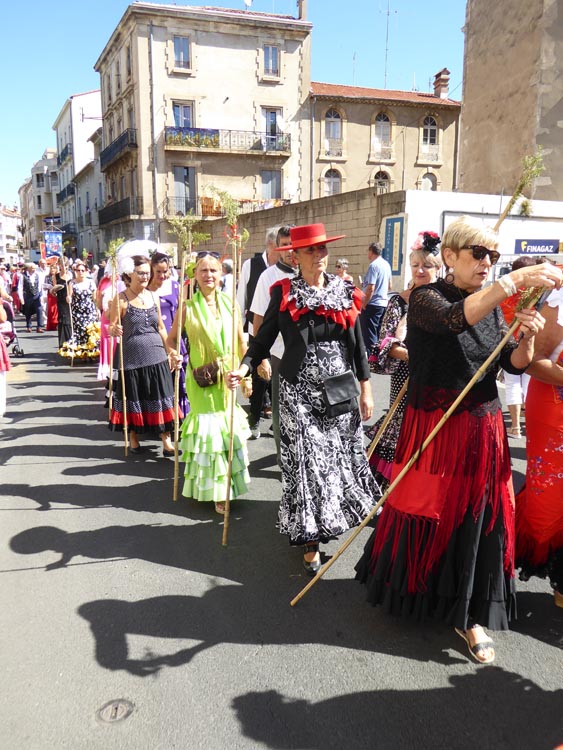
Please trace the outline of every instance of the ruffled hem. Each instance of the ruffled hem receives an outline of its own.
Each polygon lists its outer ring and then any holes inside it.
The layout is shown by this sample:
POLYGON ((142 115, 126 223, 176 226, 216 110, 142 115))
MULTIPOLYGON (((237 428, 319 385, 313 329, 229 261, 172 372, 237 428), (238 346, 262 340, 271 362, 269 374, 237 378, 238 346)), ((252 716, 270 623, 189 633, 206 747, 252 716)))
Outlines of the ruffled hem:
MULTIPOLYGON (((225 500, 227 488, 228 460, 230 436, 229 417, 226 412, 198 414, 192 411, 183 424, 180 443, 181 459, 185 464, 183 495, 201 502, 221 502, 225 500)), ((248 471, 248 459, 245 441, 250 437, 250 432, 244 411, 237 405, 235 409, 234 423, 233 456, 231 474, 231 499, 238 497, 246 492, 250 479, 248 471)))
POLYGON ((375 562, 372 558, 373 542, 377 529, 368 540, 362 557, 356 566, 356 579, 367 586, 367 601, 374 606, 381 605, 388 614, 407 617, 420 621, 431 618, 445 621, 449 625, 462 629, 477 623, 492 630, 507 630, 510 619, 516 619, 516 594, 514 577, 503 570, 504 544, 503 524, 500 514, 491 533, 483 533, 491 516, 491 510, 489 505, 476 520, 470 510, 466 515, 462 524, 453 534, 445 552, 433 570, 415 591, 410 590, 407 549, 413 545, 408 527, 403 528, 397 550, 392 554, 391 545, 386 545, 375 562))

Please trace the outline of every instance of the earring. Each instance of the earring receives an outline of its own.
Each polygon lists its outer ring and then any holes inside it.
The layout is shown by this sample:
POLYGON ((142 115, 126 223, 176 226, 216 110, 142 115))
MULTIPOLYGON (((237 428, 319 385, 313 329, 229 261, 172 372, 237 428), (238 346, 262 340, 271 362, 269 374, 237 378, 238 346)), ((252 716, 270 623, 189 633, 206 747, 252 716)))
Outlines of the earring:
POLYGON ((454 276, 453 269, 449 269, 446 275, 445 276, 445 282, 450 285, 454 283, 455 278, 454 276))

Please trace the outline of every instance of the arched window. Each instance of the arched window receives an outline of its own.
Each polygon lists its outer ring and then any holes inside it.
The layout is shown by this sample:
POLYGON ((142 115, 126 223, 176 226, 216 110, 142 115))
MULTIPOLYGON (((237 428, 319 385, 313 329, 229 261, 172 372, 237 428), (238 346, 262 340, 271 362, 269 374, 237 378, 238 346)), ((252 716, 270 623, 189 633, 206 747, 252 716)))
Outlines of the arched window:
POLYGON ((429 172, 427 172, 422 176, 421 181, 421 190, 437 191, 437 179, 435 175, 429 172))
POLYGON ((329 156, 338 157, 342 156, 342 135, 343 131, 341 114, 335 109, 331 108, 325 113, 325 156, 329 156))
POLYGON ((435 118, 431 116, 424 117, 423 125, 423 129, 422 138, 423 144, 428 145, 437 145, 438 141, 438 126, 435 118))
POLYGON ((382 171, 378 171, 374 176, 373 181, 375 189, 377 194, 381 194, 389 192, 390 188, 390 177, 386 172, 382 171))
POLYGON ((375 119, 375 130, 374 135, 376 143, 380 148, 391 145, 391 124, 388 116, 384 113, 379 113, 375 119))
POLYGON ((330 169, 325 173, 324 180, 324 190, 325 196, 335 195, 342 192, 342 178, 340 172, 334 169, 330 169))

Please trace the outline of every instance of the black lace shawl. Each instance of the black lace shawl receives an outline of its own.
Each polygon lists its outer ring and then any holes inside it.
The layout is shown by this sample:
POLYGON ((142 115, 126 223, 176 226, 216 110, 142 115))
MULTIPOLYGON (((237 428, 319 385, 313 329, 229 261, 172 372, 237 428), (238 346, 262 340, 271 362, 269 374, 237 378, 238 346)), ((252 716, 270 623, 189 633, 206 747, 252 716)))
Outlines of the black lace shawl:
MULTIPOLYGON (((473 326, 468 325, 464 312, 464 299, 469 295, 458 288, 439 279, 436 283, 414 289, 409 300, 406 341, 409 352, 409 369, 410 373, 409 402, 418 407, 426 409, 447 408, 497 346, 508 330, 501 311, 498 307, 473 326)), ((497 399, 496 376, 499 366, 511 373, 518 374, 524 371, 514 367, 509 359, 517 344, 512 336, 487 371, 475 385, 461 407, 470 408, 497 399)))

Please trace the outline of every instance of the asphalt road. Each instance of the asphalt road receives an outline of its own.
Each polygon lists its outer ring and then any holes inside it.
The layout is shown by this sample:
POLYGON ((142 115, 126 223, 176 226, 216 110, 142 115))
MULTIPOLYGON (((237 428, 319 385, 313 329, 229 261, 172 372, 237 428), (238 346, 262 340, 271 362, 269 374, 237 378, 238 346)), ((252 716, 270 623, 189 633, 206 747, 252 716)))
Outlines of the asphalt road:
MULTIPOLYGON (((210 509, 184 499, 172 502, 173 461, 160 458, 157 443, 146 457, 124 457, 121 445, 106 427, 102 390, 92 365, 70 367, 55 356, 56 335, 20 334, 26 357, 16 360, 9 380, 7 417, 1 425, 0 462, 3 488, 0 557, 2 653, 0 747, 6 750, 180 750, 197 749, 400 750, 407 748, 462 750, 552 750, 563 742, 563 611, 555 608, 545 581, 520 584, 519 617, 511 632, 496 635, 497 661, 486 668, 471 662, 460 638, 439 623, 423 627, 391 618, 365 604, 363 589, 353 579, 353 569, 368 530, 295 609, 288 603, 308 580, 301 571, 299 550, 292 550, 274 528, 280 484, 267 422, 262 439, 250 443, 252 484, 248 496, 234 505, 228 547, 221 547, 222 520, 210 509), (110 701, 121 701, 108 708, 106 719, 118 718, 129 704, 130 716, 117 721, 102 721, 97 712, 110 701)), ((387 405, 387 377, 373 378, 378 413, 387 405)), ((522 481, 524 441, 513 442, 516 485, 522 481)), ((325 547, 328 556, 339 546, 335 543, 325 547)))

